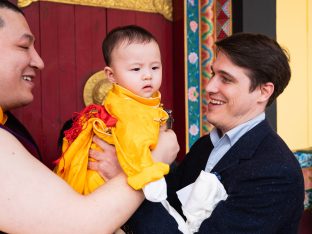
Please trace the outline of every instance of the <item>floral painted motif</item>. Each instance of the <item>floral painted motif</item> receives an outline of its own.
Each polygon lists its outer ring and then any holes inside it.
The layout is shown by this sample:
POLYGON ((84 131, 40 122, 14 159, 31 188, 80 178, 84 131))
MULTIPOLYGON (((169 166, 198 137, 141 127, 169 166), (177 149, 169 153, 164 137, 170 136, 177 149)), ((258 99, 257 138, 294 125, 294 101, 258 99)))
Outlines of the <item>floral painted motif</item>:
POLYGON ((189 4, 192 6, 194 6, 194 0, 188 0, 189 4))
POLYGON ((199 129, 197 125, 193 124, 192 124, 189 129, 189 133, 193 136, 195 136, 199 134, 199 129))
POLYGON ((191 52, 188 57, 188 59, 191 64, 195 64, 197 62, 198 58, 198 57, 197 53, 193 52, 191 52))
POLYGON ((190 26, 191 30, 195 33, 198 28, 198 23, 197 22, 193 20, 193 21, 190 22, 190 26))
POLYGON ((188 99, 193 102, 194 102, 198 101, 199 94, 197 90, 196 91, 196 87, 190 87, 188 91, 188 99))

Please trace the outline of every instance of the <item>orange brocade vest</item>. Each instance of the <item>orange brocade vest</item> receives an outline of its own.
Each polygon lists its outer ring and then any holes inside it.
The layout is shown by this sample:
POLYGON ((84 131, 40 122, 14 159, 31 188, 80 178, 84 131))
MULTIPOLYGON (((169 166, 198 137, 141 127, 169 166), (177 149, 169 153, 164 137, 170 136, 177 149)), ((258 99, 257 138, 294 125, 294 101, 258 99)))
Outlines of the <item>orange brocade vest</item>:
POLYGON ((85 108, 75 120, 72 128, 65 132, 65 136, 63 140, 63 155, 59 160, 57 166, 54 171, 71 185, 78 192, 87 195, 105 182, 98 173, 87 169, 89 149, 98 147, 92 142, 92 138, 95 134, 110 144, 115 144, 117 156, 121 167, 127 176, 128 184, 136 190, 143 188, 146 184, 159 179, 169 172, 169 165, 159 162, 154 162, 152 158, 151 152, 157 144, 160 126, 164 124, 168 120, 168 115, 163 109, 160 104, 161 95, 158 91, 152 98, 144 98, 136 95, 118 85, 113 85, 113 89, 108 94, 105 100, 104 107, 99 105, 91 105, 85 108))

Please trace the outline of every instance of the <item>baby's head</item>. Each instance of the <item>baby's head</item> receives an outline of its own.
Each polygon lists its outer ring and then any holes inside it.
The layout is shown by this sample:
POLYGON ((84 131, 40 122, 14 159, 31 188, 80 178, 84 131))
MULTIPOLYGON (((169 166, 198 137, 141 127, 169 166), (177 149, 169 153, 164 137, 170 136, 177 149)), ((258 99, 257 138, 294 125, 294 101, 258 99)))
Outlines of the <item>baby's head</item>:
POLYGON ((103 54, 106 65, 104 71, 109 80, 113 83, 115 83, 129 90, 138 96, 149 98, 160 88, 162 77, 162 67, 160 50, 157 42, 154 36, 143 28, 133 25, 121 27, 116 28, 109 32, 103 42, 102 47, 103 54))

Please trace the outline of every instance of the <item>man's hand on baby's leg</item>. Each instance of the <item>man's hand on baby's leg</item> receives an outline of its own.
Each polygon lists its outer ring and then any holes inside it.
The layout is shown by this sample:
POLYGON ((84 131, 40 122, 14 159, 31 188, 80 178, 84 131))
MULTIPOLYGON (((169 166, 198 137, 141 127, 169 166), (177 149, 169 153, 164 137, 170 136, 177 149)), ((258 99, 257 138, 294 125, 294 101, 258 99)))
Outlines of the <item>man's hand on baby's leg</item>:
POLYGON ((173 130, 168 129, 166 130, 161 130, 159 134, 158 142, 156 147, 152 152, 153 159, 157 162, 162 162, 170 165, 175 159, 180 149, 177 139, 176 135, 173 130))
POLYGON ((94 170, 98 172, 105 181, 107 181, 113 178, 117 175, 122 172, 122 170, 117 159, 115 147, 107 143, 96 136, 93 137, 93 142, 97 144, 102 150, 102 151, 91 149, 89 151, 89 157, 95 161, 89 161, 88 165, 88 169, 94 170))

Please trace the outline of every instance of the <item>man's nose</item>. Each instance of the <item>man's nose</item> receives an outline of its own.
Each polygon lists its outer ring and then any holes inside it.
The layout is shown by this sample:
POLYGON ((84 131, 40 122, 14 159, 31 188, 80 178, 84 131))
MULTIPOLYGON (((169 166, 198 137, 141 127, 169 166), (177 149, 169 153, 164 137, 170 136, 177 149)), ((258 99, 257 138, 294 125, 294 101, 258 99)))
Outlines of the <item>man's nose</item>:
POLYGON ((40 70, 44 68, 44 63, 42 59, 35 49, 34 48, 31 55, 32 57, 30 65, 35 68, 40 70))
POLYGON ((205 88, 206 92, 209 93, 213 92, 217 92, 218 86, 218 84, 216 83, 218 83, 215 77, 211 78, 210 78, 205 88))

